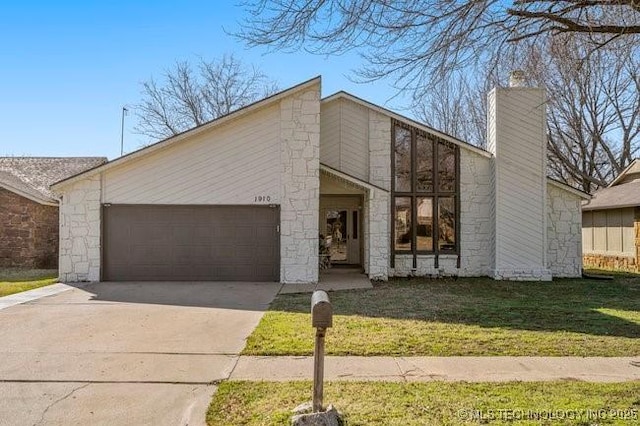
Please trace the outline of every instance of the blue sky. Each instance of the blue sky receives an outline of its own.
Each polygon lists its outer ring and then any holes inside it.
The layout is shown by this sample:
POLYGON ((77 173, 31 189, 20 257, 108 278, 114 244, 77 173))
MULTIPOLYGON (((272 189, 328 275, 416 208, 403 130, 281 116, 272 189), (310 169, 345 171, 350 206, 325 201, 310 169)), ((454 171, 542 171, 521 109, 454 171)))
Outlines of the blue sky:
MULTIPOLYGON (((398 100, 387 101, 395 94, 387 83, 359 84, 349 81, 348 74, 360 64, 357 55, 325 57, 302 53, 269 53, 263 48, 250 49, 224 32, 236 30, 244 12, 234 1, 177 0, 137 1, 25 1, 4 3, 0 8, 0 155, 59 156, 83 156, 100 155, 114 158, 120 154, 121 109, 123 105, 133 105, 140 100, 140 83, 152 77, 159 77, 178 60, 215 59, 226 53, 233 53, 246 63, 254 64, 285 88, 320 74, 323 78, 323 97, 339 90, 346 90, 373 102, 391 107, 400 105, 398 100)), ((136 115, 131 113, 125 120, 125 152, 134 150, 149 139, 133 132, 136 115)))

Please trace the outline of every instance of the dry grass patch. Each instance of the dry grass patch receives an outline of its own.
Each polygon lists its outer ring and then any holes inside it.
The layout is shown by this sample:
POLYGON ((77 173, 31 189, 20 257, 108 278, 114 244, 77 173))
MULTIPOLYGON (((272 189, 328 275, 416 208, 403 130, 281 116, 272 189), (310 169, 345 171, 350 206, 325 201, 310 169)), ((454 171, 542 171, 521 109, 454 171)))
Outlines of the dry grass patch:
MULTIPOLYGON (((436 382, 429 383, 347 382, 330 382, 325 385, 325 402, 333 404, 345 414, 348 425, 450 425, 473 424, 512 425, 538 425, 542 424, 573 425, 622 425, 637 424, 640 413, 640 386, 639 382, 606 384, 572 382, 506 383, 458 383, 436 382), (548 421, 526 417, 543 416, 549 414, 573 417, 548 421)), ((289 425, 292 409, 309 398, 311 391, 311 382, 223 382, 214 396, 207 415, 207 425, 289 425)))
MULTIPOLYGON (((640 354, 640 278, 624 275, 612 281, 586 280, 557 280, 553 282, 502 282, 489 279, 396 280, 376 285, 373 289, 336 292, 329 294, 334 306, 334 327, 328 331, 326 349, 330 355, 352 355, 499 356, 634 356, 640 354)), ((309 294, 278 295, 247 343, 243 354, 260 355, 312 355, 314 330, 310 327, 309 294)))

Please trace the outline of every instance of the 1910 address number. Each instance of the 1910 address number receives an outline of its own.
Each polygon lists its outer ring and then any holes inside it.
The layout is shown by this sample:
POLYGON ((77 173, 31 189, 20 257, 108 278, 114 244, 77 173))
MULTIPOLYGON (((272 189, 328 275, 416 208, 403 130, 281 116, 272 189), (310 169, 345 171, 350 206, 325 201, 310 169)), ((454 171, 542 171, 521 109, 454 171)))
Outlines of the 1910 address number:
POLYGON ((271 201, 271 197, 268 195, 258 195, 260 196, 255 196, 254 202, 269 202, 271 201))

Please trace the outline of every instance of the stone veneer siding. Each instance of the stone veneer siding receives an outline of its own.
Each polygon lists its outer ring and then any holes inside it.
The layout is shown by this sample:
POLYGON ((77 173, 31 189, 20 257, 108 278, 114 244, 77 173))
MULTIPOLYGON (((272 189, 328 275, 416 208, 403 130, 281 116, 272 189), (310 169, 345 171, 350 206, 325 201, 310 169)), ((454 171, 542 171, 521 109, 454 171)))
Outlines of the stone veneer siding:
POLYGON ((610 270, 616 270, 632 272, 639 272, 638 265, 635 258, 631 256, 621 256, 598 254, 589 253, 583 256, 584 268, 592 268, 610 270))
POLYGON ((365 203, 366 233, 365 254, 365 269, 371 279, 378 280, 387 280, 389 275, 390 227, 390 201, 391 173, 391 121, 389 117, 370 109, 369 114, 369 183, 383 189, 369 189, 365 203))
POLYGON ((100 175, 90 177, 75 183, 66 189, 60 205, 60 251, 59 276, 61 282, 99 281, 100 277, 101 251, 100 246, 101 224, 101 186, 100 175))
POLYGON ((547 184, 547 240, 548 248, 547 257, 548 267, 555 278, 568 277, 580 277, 582 273, 582 225, 581 198, 577 195, 551 184, 547 184))
POLYGON ((281 101, 280 107, 281 115, 281 229, 281 283, 313 283, 318 281, 318 252, 319 188, 320 184, 319 173, 320 100, 319 85, 306 91, 298 93, 281 101))
POLYGON ((55 269, 58 264, 58 207, 40 204, 8 190, 0 187, 0 267, 17 267, 51 269, 55 269))
POLYGON ((491 159, 461 147, 460 152, 460 240, 461 266, 459 276, 484 276, 490 274, 492 246, 494 235, 492 217, 492 168, 491 159))

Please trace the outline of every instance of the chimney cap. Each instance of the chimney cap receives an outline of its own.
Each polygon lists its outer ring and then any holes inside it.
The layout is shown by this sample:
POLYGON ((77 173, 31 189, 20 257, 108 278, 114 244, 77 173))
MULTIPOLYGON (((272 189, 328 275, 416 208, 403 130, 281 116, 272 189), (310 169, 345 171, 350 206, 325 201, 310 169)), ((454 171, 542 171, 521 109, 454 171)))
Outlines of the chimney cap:
POLYGON ((510 73, 509 82, 509 87, 526 87, 526 73, 522 70, 514 70, 510 73))

